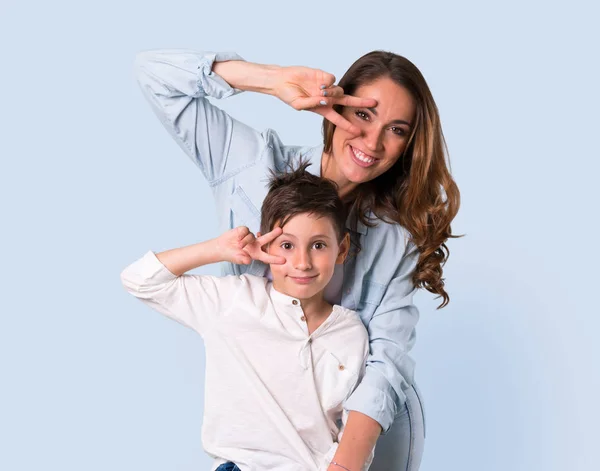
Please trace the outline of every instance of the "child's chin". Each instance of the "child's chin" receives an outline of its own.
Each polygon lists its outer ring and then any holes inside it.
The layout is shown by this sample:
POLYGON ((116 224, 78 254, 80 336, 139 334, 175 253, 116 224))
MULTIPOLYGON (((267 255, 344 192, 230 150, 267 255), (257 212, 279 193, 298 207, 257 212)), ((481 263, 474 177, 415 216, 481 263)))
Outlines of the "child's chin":
POLYGON ((313 297, 320 290, 313 285, 303 285, 295 284, 289 288, 289 295, 301 299, 307 299, 313 297))

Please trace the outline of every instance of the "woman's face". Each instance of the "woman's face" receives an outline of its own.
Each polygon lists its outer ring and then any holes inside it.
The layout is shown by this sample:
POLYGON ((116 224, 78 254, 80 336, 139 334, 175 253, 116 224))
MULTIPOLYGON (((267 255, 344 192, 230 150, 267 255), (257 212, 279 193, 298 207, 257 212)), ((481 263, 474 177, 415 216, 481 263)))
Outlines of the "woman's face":
POLYGON ((409 92, 386 76, 357 88, 353 96, 377 99, 377 105, 373 108, 361 108, 345 107, 341 114, 360 129, 360 135, 353 135, 339 127, 334 130, 332 146, 332 159, 328 160, 325 175, 334 180, 340 185, 340 191, 348 190, 363 182, 369 181, 382 174, 395 164, 407 145, 414 124, 415 108, 414 100, 409 92), (331 164, 334 168, 330 169, 331 164))

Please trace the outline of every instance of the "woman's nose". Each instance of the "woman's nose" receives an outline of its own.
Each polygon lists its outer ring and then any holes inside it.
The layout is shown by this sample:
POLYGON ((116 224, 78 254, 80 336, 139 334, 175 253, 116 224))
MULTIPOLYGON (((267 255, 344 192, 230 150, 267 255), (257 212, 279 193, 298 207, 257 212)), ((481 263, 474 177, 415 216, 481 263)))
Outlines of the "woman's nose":
POLYGON ((383 132, 375 126, 372 126, 367 129, 363 129, 363 141, 366 147, 366 151, 374 152, 379 150, 381 145, 383 132))

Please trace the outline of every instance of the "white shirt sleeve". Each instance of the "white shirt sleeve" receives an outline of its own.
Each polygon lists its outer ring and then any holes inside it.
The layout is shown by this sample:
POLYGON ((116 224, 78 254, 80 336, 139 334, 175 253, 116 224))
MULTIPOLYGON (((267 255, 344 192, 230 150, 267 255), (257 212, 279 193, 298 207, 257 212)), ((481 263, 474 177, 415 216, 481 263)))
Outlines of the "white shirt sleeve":
POLYGON ((236 290, 241 285, 241 280, 237 276, 219 277, 204 275, 187 275, 177 276, 172 273, 161 263, 153 252, 149 251, 141 258, 125 268, 121 274, 121 280, 127 291, 158 312, 196 331, 202 335, 210 328, 216 317, 224 313, 230 306, 236 290))

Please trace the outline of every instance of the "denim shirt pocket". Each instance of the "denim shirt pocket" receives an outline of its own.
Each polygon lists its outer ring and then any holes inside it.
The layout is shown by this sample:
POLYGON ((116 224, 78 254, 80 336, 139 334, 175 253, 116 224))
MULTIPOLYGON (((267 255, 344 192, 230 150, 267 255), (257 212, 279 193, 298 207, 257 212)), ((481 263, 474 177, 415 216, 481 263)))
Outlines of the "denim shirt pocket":
POLYGON ((363 279, 362 288, 360 295, 360 299, 357 308, 363 321, 369 320, 376 309, 380 304, 383 298, 383 296, 386 290, 386 286, 380 283, 375 282, 368 279, 363 279))
POLYGON ((260 228, 260 211, 255 206, 246 194, 241 186, 237 186, 234 192, 230 197, 230 206, 234 214, 234 220, 231 228, 243 225, 247 226, 252 232, 256 233, 260 228))

